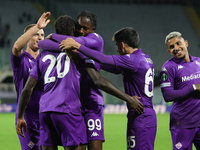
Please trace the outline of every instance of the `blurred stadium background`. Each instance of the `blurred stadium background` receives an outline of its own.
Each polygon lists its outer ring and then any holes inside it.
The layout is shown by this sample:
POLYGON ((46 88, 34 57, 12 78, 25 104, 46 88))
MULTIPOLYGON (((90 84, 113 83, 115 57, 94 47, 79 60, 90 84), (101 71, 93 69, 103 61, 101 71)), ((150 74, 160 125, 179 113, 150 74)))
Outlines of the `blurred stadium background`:
MULTIPOLYGON (((115 32, 123 27, 130 26, 134 28, 139 32, 141 40, 140 48, 152 58, 155 68, 155 85, 153 102, 156 113, 162 113, 169 112, 170 108, 170 104, 166 104, 163 99, 160 89, 159 82, 159 72, 164 62, 171 57, 164 43, 165 36, 172 31, 178 31, 182 33, 185 38, 189 41, 189 52, 191 55, 200 56, 200 44, 199 40, 200 36, 200 22, 199 18, 200 14, 200 0, 41 0, 0 0, 0 112, 14 112, 16 108, 16 95, 13 81, 13 77, 10 62, 10 55, 12 46, 19 36, 23 34, 23 30, 29 23, 36 23, 42 12, 49 11, 52 13, 51 18, 51 22, 45 29, 45 34, 47 35, 54 32, 53 24, 57 17, 67 14, 74 18, 75 18, 78 13, 83 10, 87 10, 96 14, 98 19, 97 28, 96 32, 100 34, 103 38, 105 43, 104 50, 104 54, 117 54, 115 44, 112 40, 112 37, 115 32)), ((122 101, 114 97, 104 93, 105 101, 105 113, 126 113, 126 107, 122 101)), ((101 71, 101 74, 106 78, 112 81, 118 87, 123 90, 122 78, 121 75, 116 75, 101 71)))

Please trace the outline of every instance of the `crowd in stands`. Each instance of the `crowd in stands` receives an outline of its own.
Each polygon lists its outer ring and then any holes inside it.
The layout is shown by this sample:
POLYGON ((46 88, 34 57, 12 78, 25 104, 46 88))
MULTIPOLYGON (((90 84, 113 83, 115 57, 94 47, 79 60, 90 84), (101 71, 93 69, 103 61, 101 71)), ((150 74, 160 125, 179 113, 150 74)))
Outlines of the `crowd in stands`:
POLYGON ((10 25, 11 24, 7 23, 4 25, 2 24, 1 17, 0 18, 0 48, 8 47, 10 45, 11 41, 8 37, 8 35, 10 31, 10 25))
MULTIPOLYGON (((9 47, 11 43, 11 40, 8 35, 10 34, 10 24, 8 23, 4 24, 2 23, 2 19, 0 15, 0 48, 2 48, 9 47)), ((18 22, 20 24, 24 24, 24 23, 32 21, 32 14, 30 13, 28 13, 24 11, 20 17, 19 15, 18 22)))

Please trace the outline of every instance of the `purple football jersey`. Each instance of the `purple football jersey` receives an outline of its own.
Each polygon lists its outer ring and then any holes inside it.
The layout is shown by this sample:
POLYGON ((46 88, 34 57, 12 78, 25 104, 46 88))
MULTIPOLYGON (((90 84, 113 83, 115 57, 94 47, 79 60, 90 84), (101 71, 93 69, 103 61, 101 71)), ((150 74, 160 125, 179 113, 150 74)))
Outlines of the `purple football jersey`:
MULTIPOLYGON (((40 41, 39 44, 38 44, 41 49, 51 51, 60 50, 59 47, 59 43, 61 42, 67 38, 70 37, 77 41, 78 42, 86 46, 87 47, 92 48, 92 49, 100 52, 103 53, 103 49, 104 43, 103 39, 99 34, 95 33, 91 33, 89 34, 85 37, 75 37, 57 34, 53 32, 52 37, 52 38, 58 42, 58 43, 52 42, 52 41, 47 39, 47 40, 40 41)), ((86 105, 91 105, 95 104, 104 105, 104 102, 103 95, 100 89, 99 89, 95 86, 93 82, 90 78, 85 71, 82 72, 81 85, 81 101, 83 106, 86 105)), ((84 61, 85 67, 89 66, 88 67, 94 66, 99 72, 100 70, 100 64, 92 60, 85 57, 85 63, 84 61)))
POLYGON ((112 55, 113 58, 117 68, 118 68, 123 71, 122 72, 124 87, 126 93, 132 96, 136 95, 137 96, 141 97, 140 102, 144 105, 145 109, 145 111, 143 114, 139 115, 132 109, 128 107, 128 114, 127 116, 129 121, 128 122, 128 127, 144 127, 142 126, 150 127, 157 126, 157 123, 155 111, 154 111, 152 102, 154 86, 154 68, 153 63, 151 59, 148 55, 143 53, 141 49, 139 49, 130 54, 128 54, 120 56, 116 55, 112 55))
POLYGON ((40 77, 43 80, 44 84, 44 91, 42 97, 41 95, 40 104, 40 112, 49 112, 47 111, 66 113, 73 112, 71 113, 79 115, 81 114, 80 107, 81 109, 80 98, 80 74, 75 65, 74 64, 64 52, 56 52, 42 51, 38 56, 36 60, 36 64, 33 68, 30 74, 30 77, 35 78, 37 81, 40 77))
MULTIPOLYGON (((154 68, 153 63, 151 59, 148 55, 143 53, 141 49, 139 49, 135 51, 131 54, 121 55, 122 56, 114 55, 105 55, 96 51, 92 51, 88 48, 82 45, 81 45, 79 49, 80 52, 94 59, 103 64, 108 65, 116 67, 110 71, 114 72, 118 73, 122 72, 125 92, 130 95, 133 96, 135 95, 141 97, 141 99, 139 99, 144 106, 145 107, 145 111, 143 114, 139 115, 132 109, 128 107, 128 128, 133 127, 152 127, 157 126, 157 121, 155 111, 154 111, 152 102, 154 86, 154 68)), ((107 72, 108 70, 111 67, 107 67, 107 72)))
MULTIPOLYGON (((85 72, 82 72, 81 89, 81 101, 83 106, 86 105, 91 105, 95 104, 104 105, 104 100, 103 95, 100 89, 98 89, 89 76, 85 72)), ((90 33, 85 37, 83 38, 85 42, 85 46, 86 46, 93 49, 98 51, 102 53, 103 53, 103 49, 104 43, 102 38, 99 34, 95 33, 90 33)), ((100 70, 100 64, 92 60, 93 59, 86 58, 84 63, 86 66, 90 66, 92 64, 99 72, 100 70)))
POLYGON ((168 101, 173 101, 172 110, 171 108, 170 117, 170 129, 191 128, 200 126, 200 122, 199 118, 200 114, 200 94, 197 92, 195 92, 192 85, 195 84, 200 83, 200 58, 196 57, 190 56, 191 61, 190 62, 186 62, 183 60, 178 59, 174 57, 168 60, 163 66, 160 73, 161 89, 163 93, 167 91, 168 92, 173 93, 174 91, 174 94, 169 94, 166 96, 164 95, 165 100, 168 101))
MULTIPOLYGON (((14 78, 15 86, 17 93, 17 105, 19 101, 20 95, 28 78, 30 72, 32 68, 35 63, 35 59, 28 53, 25 50, 20 57, 15 57, 11 51, 11 64, 13 72, 14 78)), ((30 100, 27 106, 24 114, 27 122, 32 121, 39 121, 39 100, 43 90, 43 85, 41 81, 39 81, 34 89, 30 98, 30 100)), ((16 118, 17 116, 18 108, 17 106, 16 112, 16 118)))

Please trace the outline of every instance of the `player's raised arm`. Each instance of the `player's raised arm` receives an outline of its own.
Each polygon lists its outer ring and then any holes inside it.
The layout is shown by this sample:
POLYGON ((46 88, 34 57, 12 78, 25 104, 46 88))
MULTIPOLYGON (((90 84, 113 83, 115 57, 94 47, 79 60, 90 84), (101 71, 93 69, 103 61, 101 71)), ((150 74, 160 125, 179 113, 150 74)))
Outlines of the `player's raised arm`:
POLYGON ((12 49, 12 53, 16 56, 20 56, 22 54, 22 50, 33 36, 41 29, 45 28, 50 21, 48 18, 50 16, 50 12, 45 12, 47 13, 43 13, 36 24, 25 32, 24 34, 20 36, 14 44, 12 49))

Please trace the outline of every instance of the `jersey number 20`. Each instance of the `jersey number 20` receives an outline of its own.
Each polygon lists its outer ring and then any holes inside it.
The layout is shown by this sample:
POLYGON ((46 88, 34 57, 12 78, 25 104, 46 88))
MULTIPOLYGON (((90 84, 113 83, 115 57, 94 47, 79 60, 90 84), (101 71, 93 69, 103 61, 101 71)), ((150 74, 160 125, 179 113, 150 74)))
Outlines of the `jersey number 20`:
POLYGON ((62 78, 68 73, 70 64, 70 60, 68 56, 67 57, 65 53, 60 53, 57 58, 53 55, 49 54, 45 56, 42 60, 44 62, 49 59, 50 61, 50 63, 45 74, 44 79, 45 84, 53 82, 57 79, 56 78, 55 76, 49 77, 49 76, 55 65, 56 63, 57 77, 58 78, 62 78), (64 54, 66 58, 65 61, 65 63, 63 72, 61 72, 61 59, 64 54))

